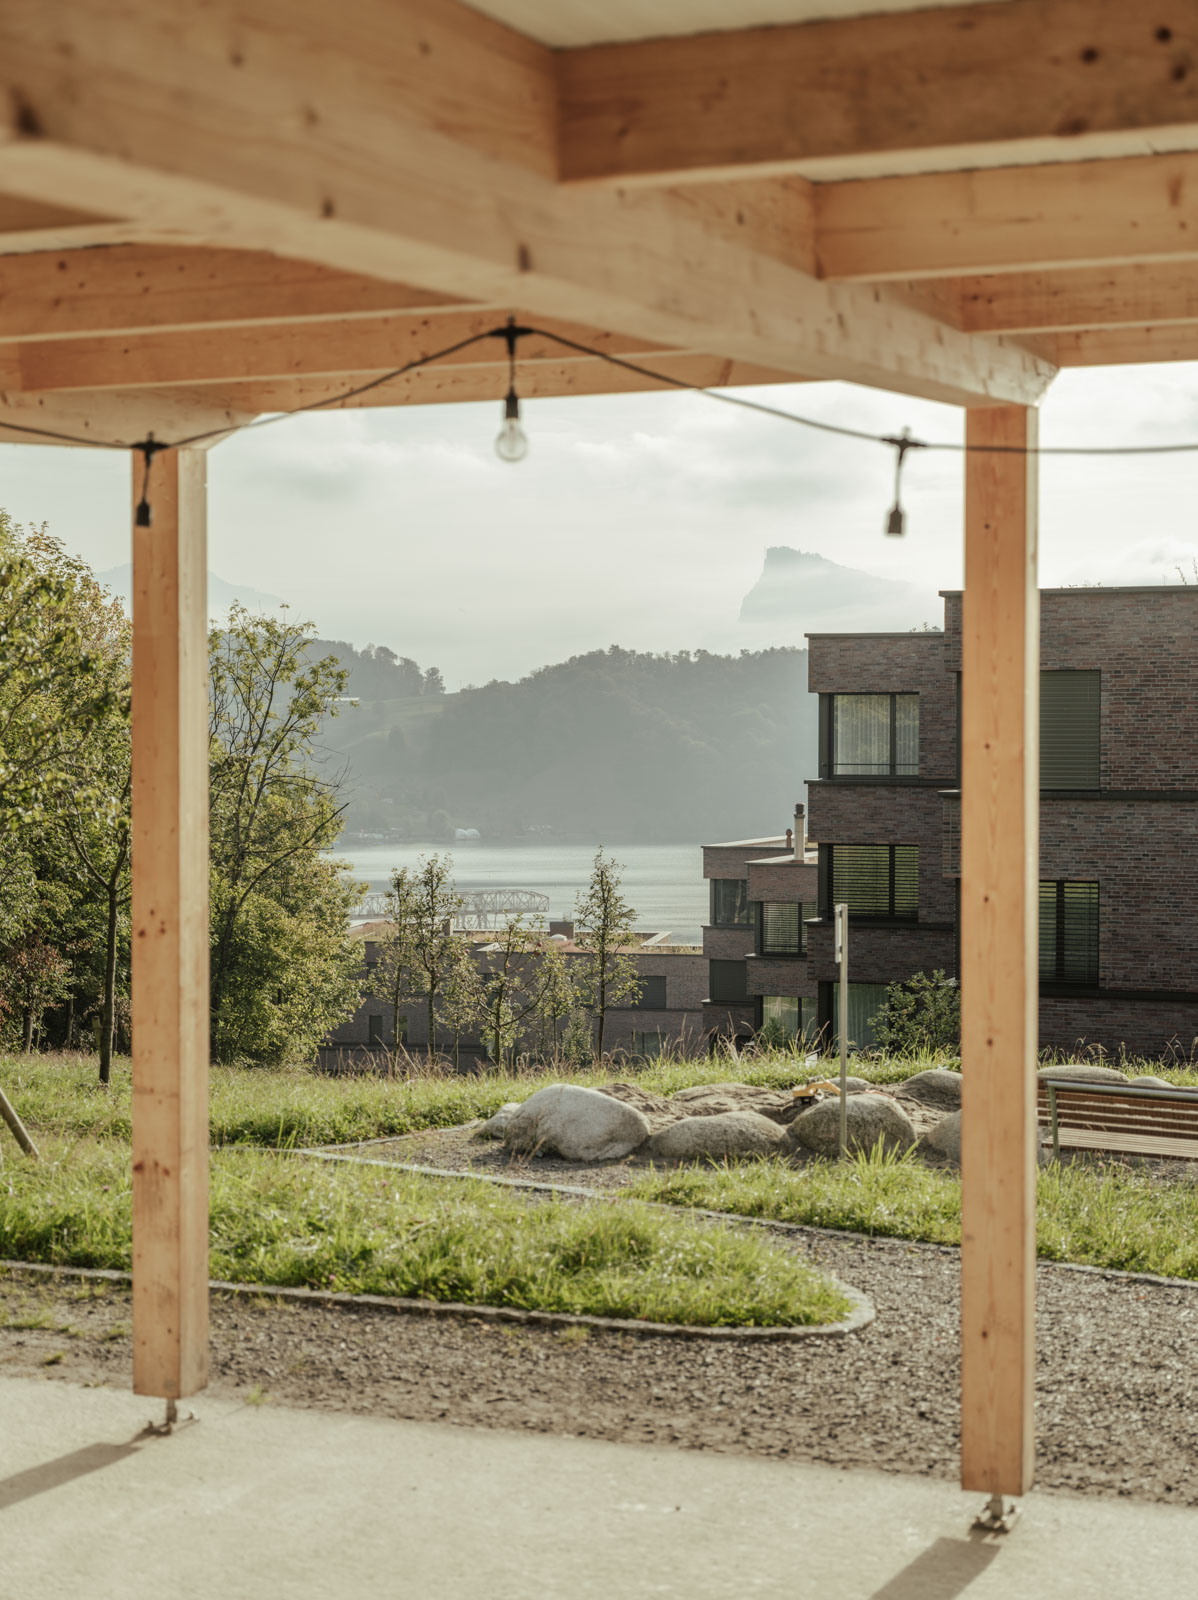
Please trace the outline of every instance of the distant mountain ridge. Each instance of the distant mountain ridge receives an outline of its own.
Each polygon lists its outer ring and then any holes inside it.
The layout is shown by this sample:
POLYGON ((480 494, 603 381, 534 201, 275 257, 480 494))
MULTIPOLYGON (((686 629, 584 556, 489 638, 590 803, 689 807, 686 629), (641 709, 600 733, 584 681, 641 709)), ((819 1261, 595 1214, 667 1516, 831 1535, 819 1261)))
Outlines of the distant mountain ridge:
POLYGON ((799 644, 806 632, 906 631, 938 618, 942 608, 934 591, 841 565, 817 554, 783 546, 767 547, 761 576, 741 601, 739 623, 777 644, 799 644))

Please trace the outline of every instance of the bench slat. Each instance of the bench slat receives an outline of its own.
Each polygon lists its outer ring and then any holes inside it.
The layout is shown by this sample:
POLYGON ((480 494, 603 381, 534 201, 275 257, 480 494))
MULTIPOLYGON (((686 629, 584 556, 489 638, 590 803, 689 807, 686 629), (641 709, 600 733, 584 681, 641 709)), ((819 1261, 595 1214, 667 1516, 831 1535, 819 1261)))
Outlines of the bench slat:
POLYGON ((1115 1132, 1090 1133, 1085 1130, 1069 1128, 1063 1125, 1059 1129, 1059 1142, 1061 1149, 1098 1150, 1198 1160, 1198 1140, 1191 1140, 1115 1132))

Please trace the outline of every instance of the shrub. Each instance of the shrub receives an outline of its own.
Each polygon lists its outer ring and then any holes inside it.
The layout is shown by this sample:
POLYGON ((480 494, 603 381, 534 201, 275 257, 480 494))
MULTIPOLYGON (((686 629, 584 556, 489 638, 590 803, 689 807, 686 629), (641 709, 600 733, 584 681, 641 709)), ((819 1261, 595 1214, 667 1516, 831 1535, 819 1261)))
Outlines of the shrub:
POLYGON ((956 980, 947 978, 941 969, 930 973, 918 973, 907 980, 890 984, 882 1007, 871 1021, 877 1046, 889 1054, 925 1053, 937 1050, 957 1050, 960 1037, 960 991, 956 980))

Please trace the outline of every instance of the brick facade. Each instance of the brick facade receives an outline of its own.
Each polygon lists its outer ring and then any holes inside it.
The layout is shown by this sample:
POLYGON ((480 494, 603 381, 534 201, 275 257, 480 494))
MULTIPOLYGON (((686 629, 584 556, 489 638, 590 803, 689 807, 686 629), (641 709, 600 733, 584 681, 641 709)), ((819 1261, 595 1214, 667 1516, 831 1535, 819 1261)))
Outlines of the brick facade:
MULTIPOLYGON (((1088 992, 1045 992, 1041 998, 1041 1044, 1062 1049, 1088 1046, 1156 1057, 1177 1048, 1188 1054, 1198 1033, 1198 747, 1193 706, 1198 684, 1198 587, 1165 586, 1149 589, 1077 589, 1041 591, 1041 668, 1100 671, 1100 790, 1085 792, 1041 791, 1040 877, 1099 884, 1099 985, 1088 992)), ((809 686, 819 693, 920 693, 919 780, 825 777, 809 786, 810 834, 822 843, 902 843, 920 846, 918 924, 852 927, 850 969, 857 982, 888 982, 937 967, 953 971, 960 818, 957 743, 962 595, 946 593, 944 634, 810 636, 809 686)), ((835 978, 829 924, 808 928, 810 974, 825 984, 835 978)))

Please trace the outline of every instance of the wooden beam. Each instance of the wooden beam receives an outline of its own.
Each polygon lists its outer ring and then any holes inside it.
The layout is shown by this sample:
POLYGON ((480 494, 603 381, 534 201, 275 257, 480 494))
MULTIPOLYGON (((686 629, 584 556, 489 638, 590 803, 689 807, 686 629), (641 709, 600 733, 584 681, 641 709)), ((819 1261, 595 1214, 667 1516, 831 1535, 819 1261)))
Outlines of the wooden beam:
POLYGON ((881 280, 1168 260, 1180 261, 1198 258, 1198 154, 1174 154, 1125 159, 816 185, 814 204, 818 271, 826 280, 881 280))
MULTIPOLYGON (((0 345, 0 374, 10 386, 36 391, 112 389, 287 379, 302 376, 384 372, 503 326, 505 315, 493 310, 379 317, 233 329, 155 333, 136 336, 0 345)), ((537 324, 583 344, 629 357, 651 359, 663 350, 660 344, 545 318, 537 324)), ((499 338, 482 339, 437 364, 507 368, 506 346, 499 338)), ((518 358, 521 368, 548 359, 560 363, 570 359, 570 352, 550 339, 533 335, 520 340, 518 358)))
MULTIPOLYGON (((990 1494, 1020 1495, 1032 1486, 1034 1466, 1033 1404, 1035 1296, 1035 1105, 1038 1027, 1039 598, 1037 584, 1036 457, 1016 454, 968 454, 965 485, 965 580, 962 627, 961 833, 962 1167, 962 1486, 990 1494)), ((1021 407, 969 411, 966 434, 969 446, 1019 448, 1036 444, 1036 415, 1021 407)))
POLYGON ((1116 329, 1198 322, 1198 276, 1188 263, 1155 263, 973 276, 955 280, 920 280, 920 288, 937 285, 956 290, 961 324, 970 331, 1022 334, 1054 330, 1116 329))
MULTIPOLYGON (((455 366, 422 368, 346 401, 324 406, 329 410, 433 404, 501 401, 508 388, 507 365, 492 368, 455 366)), ((545 360, 520 369, 518 387, 522 399, 669 391, 672 387, 593 359, 562 361, 545 360)), ((329 400, 345 389, 370 379, 371 373, 343 374, 338 379, 308 378, 282 382, 241 384, 214 390, 214 396, 239 413, 287 412, 329 400)), ((653 369, 694 387, 727 388, 800 382, 796 375, 713 356, 669 352, 652 358, 653 369)))
MULTIPOLYGON (((208 1369, 208 764, 205 455, 198 451, 168 451, 155 458, 149 483, 154 526, 133 529, 133 756, 132 1017, 133 1059, 133 1319, 135 1392, 177 1399, 205 1387, 208 1369)), ((134 457, 134 500, 142 495, 142 462, 134 457)))
POLYGON ((659 182, 751 172, 796 172, 822 179, 1122 155, 1198 145, 1198 19, 1189 0, 1161 0, 1148 14, 1123 0, 1009 0, 1002 4, 955 6, 596 46, 559 53, 561 172, 564 179, 659 182))
POLYGON ((1059 365, 1073 367, 1198 361, 1198 322, 1194 323, 1063 332, 1036 336, 1036 344, 1059 365))
POLYGON ((20 27, 0 11, 0 103, 25 108, 0 150, 0 186, 67 204, 89 201, 148 225, 181 227, 239 248, 262 249, 489 304, 516 303, 533 315, 622 330, 640 339, 818 377, 841 378, 950 401, 1034 402, 1053 376, 1045 362, 1014 345, 968 337, 882 293, 824 285, 755 241, 751 225, 734 239, 667 194, 561 188, 545 170, 521 102, 529 77, 513 43, 473 34, 483 19, 444 0, 347 0, 332 11, 320 0, 294 0, 281 30, 273 0, 244 0, 233 17, 197 0, 181 0, 167 12, 153 0, 58 0, 55 6, 22 9, 20 27), (450 23, 445 49, 432 49, 409 82, 410 55, 430 7, 450 23), (113 72, 114 40, 130 42, 113 72), (473 98, 484 64, 487 87, 481 102, 473 98))
POLYGON ((460 309, 462 302, 420 288, 363 277, 263 253, 212 248, 125 245, 102 249, 73 249, 0 257, 0 341, 39 340, 189 329, 258 326, 332 318, 345 319, 431 308, 460 309))
POLYGON ((24 431, 30 429, 75 435, 81 444, 132 444, 153 432, 157 438, 168 440, 241 425, 252 418, 229 406, 225 396, 212 389, 111 390, 98 393, 27 393, 0 389, 0 443, 65 445, 67 441, 24 431))
POLYGON ((119 225, 118 219, 99 216, 87 211, 44 203, 35 198, 0 193, 0 254, 8 252, 82 246, 108 237, 113 227, 119 225))

